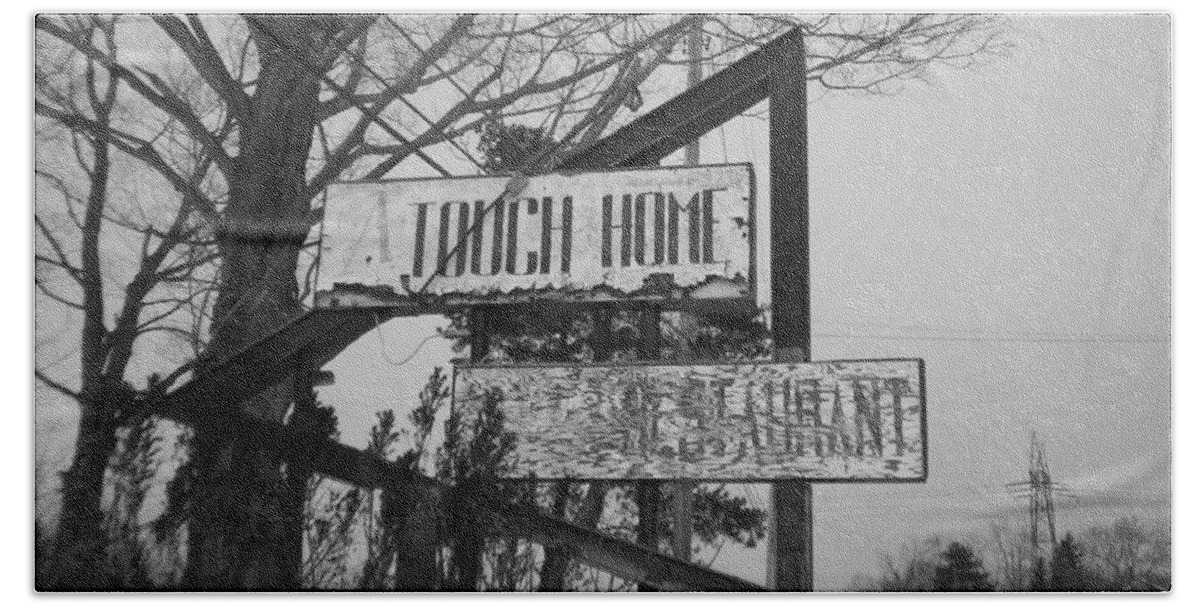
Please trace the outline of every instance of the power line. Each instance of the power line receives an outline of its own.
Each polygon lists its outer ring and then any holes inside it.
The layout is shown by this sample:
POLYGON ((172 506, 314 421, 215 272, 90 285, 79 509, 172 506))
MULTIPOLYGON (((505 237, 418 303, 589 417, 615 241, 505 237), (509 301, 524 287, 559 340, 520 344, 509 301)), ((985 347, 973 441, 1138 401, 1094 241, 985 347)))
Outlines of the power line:
POLYGON ((982 335, 974 336, 928 335, 845 334, 834 333, 813 333, 814 337, 856 339, 902 340, 923 341, 958 342, 1011 342, 1034 343, 1171 343, 1171 337, 1155 336, 1046 336, 982 335))

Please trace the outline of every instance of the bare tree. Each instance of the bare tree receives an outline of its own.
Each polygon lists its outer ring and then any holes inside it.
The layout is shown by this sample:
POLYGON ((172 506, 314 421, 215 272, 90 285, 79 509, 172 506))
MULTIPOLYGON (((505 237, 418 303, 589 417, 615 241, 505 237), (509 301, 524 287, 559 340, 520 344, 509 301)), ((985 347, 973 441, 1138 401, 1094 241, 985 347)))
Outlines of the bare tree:
POLYGON ((991 530, 990 544, 987 548, 998 590, 1009 591, 1028 590, 1031 585, 1031 577, 1033 573, 1033 555, 1027 532, 1020 527, 1012 528, 1008 519, 992 523, 991 530))
POLYGON ((1145 522, 1131 516, 1117 518, 1111 525, 1090 527, 1082 536, 1083 554, 1083 566, 1100 579, 1104 591, 1166 591, 1171 589, 1171 543, 1169 522, 1145 522))
MULTIPOLYGON (((36 115, 64 130, 88 152, 83 174, 58 175, 62 188, 86 203, 76 228, 81 250, 77 261, 64 245, 64 228, 42 217, 43 193, 56 182, 47 176, 39 190, 39 289, 83 318, 80 388, 40 373, 42 381, 79 401, 83 416, 56 546, 62 568, 64 585, 90 586, 86 564, 95 558, 100 488, 119 413, 144 397, 123 378, 137 336, 189 312, 192 347, 202 349, 196 364, 163 373, 144 390, 152 395, 265 335, 301 313, 313 251, 310 230, 321 218, 320 192, 335 179, 371 179, 424 167, 445 176, 448 159, 482 170, 482 162, 461 143, 498 118, 536 124, 568 148, 588 143, 635 115, 646 81, 679 58, 677 44, 700 18, 694 16, 494 15, 480 16, 160 16, 102 20, 90 17, 42 16, 36 20, 39 65, 36 115), (110 252, 100 242, 113 152, 127 161, 133 180, 160 179, 174 204, 172 220, 145 233, 141 271, 125 282, 124 304, 115 324, 106 326, 102 257, 110 252), (154 287, 188 277, 214 256, 219 260, 213 299, 201 288, 162 302, 158 313, 150 311, 154 287), (40 278, 52 270, 79 284, 82 299, 75 301, 40 278)), ((215 419, 195 428, 192 458, 179 474, 170 511, 188 522, 188 565, 183 584, 192 588, 282 588, 296 585, 295 557, 283 549, 299 525, 278 516, 280 501, 303 500, 289 495, 276 453, 233 435, 215 419)), ((959 15, 851 16, 704 18, 715 62, 732 60, 791 25, 802 24, 813 41, 807 76, 825 88, 882 91, 936 63, 962 64, 997 47, 991 18, 959 15)), ((281 387, 243 406, 254 415, 281 422, 290 405, 290 388, 281 387)))
MULTIPOLYGON (((78 382, 56 379, 40 368, 35 371, 38 380, 76 402, 81 412, 73 462, 63 477, 63 505, 53 552, 51 584, 56 587, 97 588, 106 544, 101 507, 104 475, 117 444, 117 432, 142 400, 128 375, 136 345, 145 337, 158 332, 191 337, 188 325, 179 323, 180 312, 195 302, 195 284, 204 280, 197 270, 213 258, 203 251, 207 244, 197 238, 196 209, 185 200, 175 201, 166 214, 140 209, 119 209, 112 201, 116 181, 130 170, 131 151, 127 143, 115 146, 107 133, 120 118, 119 91, 122 86, 97 60, 69 50, 52 63, 40 57, 36 73, 39 142, 36 173, 37 185, 35 282, 39 296, 39 310, 46 313, 58 308, 76 312, 81 317, 78 382), (104 257, 109 250, 132 244, 136 248, 129 268, 121 268, 104 257)), ((73 16, 60 22, 63 33, 88 40, 107 52, 116 53, 116 22, 112 19, 73 16)), ((181 170, 178 178, 194 183, 196 174, 181 170)), ((159 136, 166 136, 170 126, 162 126, 159 136)))
POLYGON ((861 575, 856 578, 854 584, 856 590, 871 591, 929 591, 934 589, 934 574, 940 562, 940 557, 948 542, 938 536, 931 536, 917 543, 906 543, 895 553, 881 554, 879 561, 880 572, 875 576, 861 575))

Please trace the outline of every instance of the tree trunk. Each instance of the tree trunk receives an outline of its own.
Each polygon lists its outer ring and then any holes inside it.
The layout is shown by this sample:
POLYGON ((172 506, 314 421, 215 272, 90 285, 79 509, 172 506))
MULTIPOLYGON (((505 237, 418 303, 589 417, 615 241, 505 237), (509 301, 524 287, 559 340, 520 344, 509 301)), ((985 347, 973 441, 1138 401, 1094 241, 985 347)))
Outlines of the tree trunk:
POLYGON ((116 446, 115 425, 108 409, 100 406, 95 395, 86 395, 75 446, 75 455, 71 466, 63 475, 63 503, 58 525, 50 576, 50 588, 57 591, 80 590, 100 590, 110 587, 104 571, 107 540, 104 531, 101 504, 104 478, 109 459, 116 446))
MULTIPOLYGON (((208 357, 218 361, 289 321, 301 312, 296 277, 297 259, 310 225, 310 201, 305 196, 307 155, 313 138, 322 76, 353 37, 346 35, 348 22, 336 17, 260 16, 246 18, 260 56, 260 71, 247 113, 239 124, 239 152, 228 180, 230 196, 217 236, 223 260, 208 357)), ((299 586, 299 565, 289 549, 303 524, 286 515, 290 484, 283 474, 277 446, 264 446, 254 437, 238 436, 216 419, 197 428, 193 467, 196 475, 188 533, 188 563, 183 586, 193 589, 293 589, 299 586)), ((291 380, 242 405, 248 413, 281 423, 290 405, 291 380)))
MULTIPOLYGON (((115 414, 128 405, 134 394, 118 379, 123 376, 126 361, 108 361, 106 345, 131 342, 135 336, 109 333, 105 326, 104 288, 100 259, 101 237, 111 164, 108 142, 96 138, 91 140, 92 166, 86 170, 89 176, 88 196, 81 234, 80 256, 84 315, 80 347, 81 387, 78 399, 81 414, 72 465, 63 475, 62 504, 51 564, 50 582, 55 590, 92 590, 111 586, 113 582, 107 578, 105 565, 108 540, 101 503, 107 466, 117 442, 115 414), (104 375, 106 364, 110 365, 109 376, 104 375)), ((115 85, 108 84, 102 92, 97 89, 93 68, 89 66, 89 95, 98 123, 108 125, 117 93, 115 85)), ((105 32, 111 45, 112 29, 105 32)))

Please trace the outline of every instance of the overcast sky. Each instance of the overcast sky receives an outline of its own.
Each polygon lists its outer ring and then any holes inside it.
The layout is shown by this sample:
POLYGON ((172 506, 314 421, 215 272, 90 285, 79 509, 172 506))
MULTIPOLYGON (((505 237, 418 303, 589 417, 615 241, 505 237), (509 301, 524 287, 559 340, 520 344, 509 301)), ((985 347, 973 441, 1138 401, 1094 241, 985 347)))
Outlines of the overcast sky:
MULTIPOLYGON (((1004 493, 1003 483, 1023 479, 1031 430, 1045 441, 1052 475, 1080 496, 1059 504, 1059 529, 1073 529, 1126 512, 1165 516, 1170 505, 1170 127, 1170 23, 1165 17, 1123 16, 1011 17, 1012 53, 971 71, 934 69, 928 84, 915 83, 893 96, 826 95, 810 105, 810 149, 814 358, 922 357, 926 362, 931 472, 927 484, 820 485, 816 489, 817 586, 842 588, 854 573, 874 571, 876 555, 931 533, 981 533, 999 516, 1021 517, 1023 504, 1004 493)), ((397 366, 443 319, 395 320, 357 342, 331 365, 338 383, 321 391, 322 401, 337 406, 344 442, 364 446, 373 411, 394 406, 403 415, 431 367, 451 356, 444 341, 431 339, 407 365, 397 366)), ((704 162, 753 162, 762 205, 768 204, 765 121, 741 118, 704 139, 704 162)), ((42 462, 66 464, 63 452, 73 436, 69 410, 39 390, 38 417, 55 425, 36 448, 42 462)), ((762 571, 763 552, 728 552, 721 566, 748 577, 762 571)), ((765 505, 768 489, 757 485, 741 490, 765 505)), ((767 228, 762 226, 761 264, 767 263, 767 228)))

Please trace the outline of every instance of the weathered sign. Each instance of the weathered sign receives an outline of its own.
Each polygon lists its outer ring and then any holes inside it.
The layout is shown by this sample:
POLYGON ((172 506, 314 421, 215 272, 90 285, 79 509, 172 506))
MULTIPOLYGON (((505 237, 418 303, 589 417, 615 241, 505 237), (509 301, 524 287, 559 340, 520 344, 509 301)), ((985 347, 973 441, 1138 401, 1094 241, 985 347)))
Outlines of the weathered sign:
POLYGON ((797 479, 815 481, 923 481, 926 476, 926 453, 923 361, 917 359, 777 363, 689 365, 546 366, 458 365, 455 373, 454 406, 471 421, 490 398, 503 414, 506 428, 516 435, 516 449, 503 474, 516 479, 532 475, 541 479, 636 479, 738 481, 797 479))
POLYGON ((751 166, 743 164, 680 168, 662 168, 532 177, 520 192, 497 201, 510 185, 509 177, 401 180, 337 184, 329 188, 322 233, 322 251, 318 282, 318 305, 392 304, 409 298, 414 291, 451 305, 554 299, 559 300, 650 299, 665 300, 751 298, 754 276, 754 184, 751 166))

